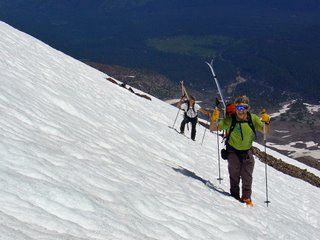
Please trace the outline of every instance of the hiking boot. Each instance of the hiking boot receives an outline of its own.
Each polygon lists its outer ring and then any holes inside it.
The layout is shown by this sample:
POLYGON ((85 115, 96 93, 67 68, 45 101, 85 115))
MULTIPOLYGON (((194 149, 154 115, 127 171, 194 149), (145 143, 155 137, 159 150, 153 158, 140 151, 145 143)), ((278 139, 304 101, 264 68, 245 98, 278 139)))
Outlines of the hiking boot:
POLYGON ((240 202, 246 203, 247 206, 253 206, 253 202, 252 201, 250 198, 241 197, 240 202))

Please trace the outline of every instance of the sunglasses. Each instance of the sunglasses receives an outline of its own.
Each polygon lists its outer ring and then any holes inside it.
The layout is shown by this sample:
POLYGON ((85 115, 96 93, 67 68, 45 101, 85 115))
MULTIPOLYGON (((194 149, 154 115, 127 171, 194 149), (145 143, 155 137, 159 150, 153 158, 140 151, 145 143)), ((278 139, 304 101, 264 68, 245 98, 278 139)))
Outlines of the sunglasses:
POLYGON ((236 110, 238 110, 239 111, 248 109, 248 106, 238 105, 237 107, 236 105, 236 110))

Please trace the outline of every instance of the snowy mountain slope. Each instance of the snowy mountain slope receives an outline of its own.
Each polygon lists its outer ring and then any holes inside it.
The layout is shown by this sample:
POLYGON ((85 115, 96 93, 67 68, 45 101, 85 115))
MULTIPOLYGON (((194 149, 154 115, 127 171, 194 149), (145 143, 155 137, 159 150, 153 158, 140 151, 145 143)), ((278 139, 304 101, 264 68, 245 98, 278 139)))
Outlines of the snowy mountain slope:
POLYGON ((1 239, 114 239, 247 239, 318 239, 320 227, 319 189, 303 181, 295 179, 269 168, 269 196, 271 203, 268 208, 265 204, 265 189, 264 166, 258 159, 255 167, 253 193, 254 208, 247 208, 230 198, 227 193, 229 187, 226 161, 221 162, 222 182, 217 181, 218 174, 216 134, 207 133, 204 144, 200 144, 204 129, 198 125, 197 141, 193 142, 169 128, 173 124, 177 109, 155 98, 151 102, 105 80, 106 75, 53 49, 41 42, 0 22, 0 113, 0 233, 1 239))

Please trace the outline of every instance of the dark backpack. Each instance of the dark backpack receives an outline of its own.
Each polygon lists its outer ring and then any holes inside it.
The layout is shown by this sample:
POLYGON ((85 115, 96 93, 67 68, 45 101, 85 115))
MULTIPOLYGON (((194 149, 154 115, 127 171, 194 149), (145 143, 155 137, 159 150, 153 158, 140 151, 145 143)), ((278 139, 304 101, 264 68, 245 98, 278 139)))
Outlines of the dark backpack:
MULTIPOLYGON (((225 143, 227 147, 227 149, 231 147, 230 144, 228 147, 228 141, 231 133, 234 129, 237 123, 245 123, 247 122, 250 127, 256 136, 256 133, 253 122, 252 121, 251 115, 248 111, 248 121, 238 121, 237 122, 236 115, 234 114, 231 115, 232 119, 232 122, 230 127, 226 134, 225 139, 225 143)), ((226 149, 222 149, 221 152, 221 157, 226 160, 228 157, 228 151, 226 149)), ((243 140, 242 132, 241 130, 241 135, 243 140)))
MULTIPOLYGON (((232 122, 230 127, 226 134, 226 138, 225 142, 227 146, 230 135, 234 129, 237 123, 248 123, 248 124, 256 136, 256 133, 254 125, 252 121, 251 115, 248 111, 247 116, 248 120, 246 121, 239 121, 236 119, 236 115, 234 114, 231 115, 232 119, 232 122)), ((243 140, 242 130, 241 133, 241 134, 243 140)))

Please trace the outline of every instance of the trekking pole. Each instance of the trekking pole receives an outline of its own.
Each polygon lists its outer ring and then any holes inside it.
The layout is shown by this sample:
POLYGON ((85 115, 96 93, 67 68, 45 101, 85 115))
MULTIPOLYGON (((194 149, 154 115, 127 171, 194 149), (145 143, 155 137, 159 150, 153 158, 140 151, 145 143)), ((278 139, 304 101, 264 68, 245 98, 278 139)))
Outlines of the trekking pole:
MULTIPOLYGON (((207 128, 205 127, 204 133, 202 138, 201 145, 203 144, 204 139, 206 132, 207 128)), ((209 124, 210 127, 210 116, 208 116, 208 121, 207 121, 209 124)))
POLYGON ((267 205, 268 208, 268 205, 270 202, 268 198, 268 184, 267 169, 267 160, 266 145, 266 128, 264 124, 264 130, 263 128, 264 134, 264 143, 265 159, 265 172, 266 188, 266 200, 265 202, 267 205))
POLYGON ((204 138, 206 133, 206 129, 205 127, 204 133, 202 138, 201 145, 203 144, 204 138))
POLYGON ((176 122, 180 111, 180 109, 179 107, 176 117, 172 126, 173 129, 174 127, 176 122))
POLYGON ((217 127, 217 134, 216 132, 217 137, 217 141, 218 155, 218 165, 219 177, 216 179, 219 180, 220 185, 222 183, 220 182, 224 179, 222 178, 221 177, 221 172, 220 168, 221 170, 220 163, 220 149, 219 144, 220 146, 219 141, 219 131, 217 127))
MULTIPOLYGON (((173 129, 174 127, 176 122, 181 109, 180 108, 179 106, 178 111, 176 117, 172 126, 173 129)), ((183 84, 183 81, 180 81, 181 87, 181 97, 182 95, 181 99, 184 95, 183 84)))
MULTIPOLYGON (((218 158, 218 172, 219 174, 217 180, 219 180, 220 185, 222 183, 220 182, 224 179, 222 178, 221 177, 221 166, 220 161, 221 163, 220 158, 220 147, 219 134, 219 130, 217 125, 217 133, 216 131, 217 138, 217 142, 218 158)), ((219 99, 218 98, 217 96, 216 99, 216 107, 217 109, 220 103, 219 99)), ((218 125, 218 122, 217 123, 218 125)))

